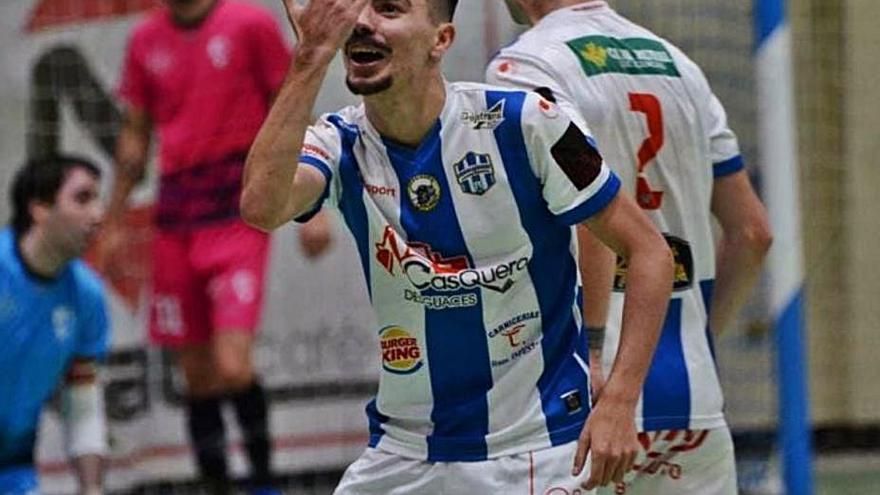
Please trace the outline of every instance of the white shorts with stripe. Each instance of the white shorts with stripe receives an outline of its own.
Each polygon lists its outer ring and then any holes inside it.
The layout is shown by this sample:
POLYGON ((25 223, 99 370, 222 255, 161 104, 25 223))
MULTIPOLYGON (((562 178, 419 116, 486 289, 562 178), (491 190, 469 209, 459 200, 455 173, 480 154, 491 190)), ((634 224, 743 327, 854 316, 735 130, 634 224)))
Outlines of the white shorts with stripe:
POLYGON ((477 462, 439 462, 431 463, 421 460, 407 458, 370 447, 347 469, 333 495, 584 495, 595 494, 594 490, 588 491, 579 486, 589 477, 589 459, 580 476, 574 477, 570 474, 578 442, 571 442, 560 446, 477 462))
POLYGON ((598 495, 737 495, 737 486, 733 442, 727 426, 705 430, 665 430, 639 433, 639 440, 643 447, 632 470, 626 477, 627 483, 598 489, 598 495))

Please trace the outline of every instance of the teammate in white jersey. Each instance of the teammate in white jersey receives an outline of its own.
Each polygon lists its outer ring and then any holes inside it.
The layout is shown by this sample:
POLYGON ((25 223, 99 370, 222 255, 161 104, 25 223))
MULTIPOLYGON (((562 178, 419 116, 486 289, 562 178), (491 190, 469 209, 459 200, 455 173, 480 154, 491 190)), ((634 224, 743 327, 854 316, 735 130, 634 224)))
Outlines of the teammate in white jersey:
MULTIPOLYGON (((714 361, 710 328, 720 331, 743 304, 757 276, 771 239, 765 211, 749 183, 734 134, 728 127, 725 113, 698 66, 672 44, 618 14, 602 1, 507 0, 514 18, 533 27, 501 52, 487 69, 487 79, 496 84, 539 91, 590 124, 604 157, 664 235, 676 258, 674 287, 660 341, 638 406, 640 438, 644 449, 629 484, 615 487, 616 493, 737 493, 732 444, 722 411, 722 395, 714 361), (722 233, 717 259, 711 224, 712 213, 719 221, 722 233)), ((628 277, 625 262, 614 264, 613 255, 582 233, 582 269, 586 294, 585 321, 600 334, 607 320, 608 338, 590 350, 590 357, 600 361, 605 372, 611 370, 620 335, 624 287, 628 277), (607 288, 614 287, 609 305, 607 288)))
POLYGON ((466 83, 446 84, 439 66, 456 33, 451 21, 455 0, 312 0, 303 7, 287 3, 299 44, 294 64, 250 153, 245 172, 241 211, 246 220, 269 231, 293 219, 305 220, 326 202, 337 208, 353 235, 379 325, 382 367, 378 397, 367 406, 371 446, 345 473, 336 494, 487 493, 571 493, 621 479, 638 450, 634 419, 635 407, 670 292, 672 267, 671 252, 629 195, 618 194, 619 183, 580 129, 563 112, 537 94, 466 83), (586 346, 582 334, 574 225, 583 223, 630 261, 630 280, 621 352, 605 387, 603 403, 590 414, 586 346), (364 96, 363 104, 323 116, 315 126, 308 126, 315 99, 331 60, 342 47, 350 90, 364 96), (593 454, 590 469, 583 469, 588 449, 593 454))

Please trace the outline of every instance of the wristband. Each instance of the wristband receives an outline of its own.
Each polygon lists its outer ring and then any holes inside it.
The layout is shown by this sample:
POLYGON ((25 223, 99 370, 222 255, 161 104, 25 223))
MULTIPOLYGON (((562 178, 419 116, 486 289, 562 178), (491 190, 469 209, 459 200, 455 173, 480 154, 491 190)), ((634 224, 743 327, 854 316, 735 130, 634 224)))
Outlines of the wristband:
POLYGON ((588 347, 591 351, 601 351, 604 343, 606 327, 605 326, 593 327, 586 327, 588 347))

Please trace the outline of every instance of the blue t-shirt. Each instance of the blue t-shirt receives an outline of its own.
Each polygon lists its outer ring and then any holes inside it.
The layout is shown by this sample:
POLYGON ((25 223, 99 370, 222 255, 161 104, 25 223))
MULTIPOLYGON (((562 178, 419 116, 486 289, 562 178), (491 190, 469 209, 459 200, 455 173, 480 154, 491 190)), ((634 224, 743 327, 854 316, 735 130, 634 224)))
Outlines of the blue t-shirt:
POLYGON ((71 261, 55 279, 44 279, 30 272, 24 264, 13 231, 8 228, 0 230, 0 493, 20 492, 22 487, 5 486, 6 475, 33 464, 33 452, 41 409, 62 381, 73 357, 100 358, 106 353, 109 337, 109 326, 103 286, 97 275, 79 260, 71 261))

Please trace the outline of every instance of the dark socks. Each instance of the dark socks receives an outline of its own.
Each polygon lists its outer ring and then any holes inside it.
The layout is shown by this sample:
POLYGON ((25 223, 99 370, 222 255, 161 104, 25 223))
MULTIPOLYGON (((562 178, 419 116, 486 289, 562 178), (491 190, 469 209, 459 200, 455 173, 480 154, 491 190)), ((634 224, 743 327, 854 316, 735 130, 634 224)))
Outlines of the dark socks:
POLYGON ((228 493, 230 483, 228 477, 226 454, 226 436, 221 411, 221 401, 220 397, 204 398, 195 398, 191 397, 188 401, 188 428, 200 473, 205 480, 212 494, 218 494, 228 493))
POLYGON ((260 383, 255 381, 251 386, 243 390, 230 394, 229 399, 233 406, 244 437, 244 445, 250 461, 252 477, 251 481, 254 486, 270 487, 273 483, 271 472, 271 439, 268 429, 268 409, 266 395, 260 383))

